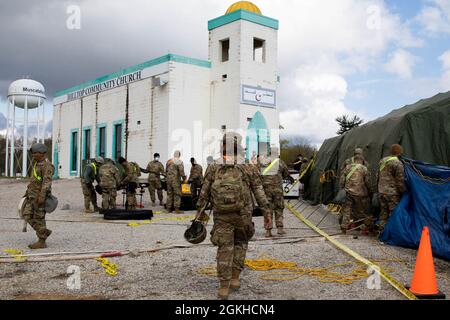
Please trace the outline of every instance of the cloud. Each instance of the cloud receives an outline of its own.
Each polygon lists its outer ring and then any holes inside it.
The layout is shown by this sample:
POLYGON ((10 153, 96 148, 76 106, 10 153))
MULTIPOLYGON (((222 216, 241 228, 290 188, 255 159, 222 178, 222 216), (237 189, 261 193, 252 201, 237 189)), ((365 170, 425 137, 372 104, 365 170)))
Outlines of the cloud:
POLYGON ((404 49, 399 49, 391 54, 390 59, 384 66, 386 71, 390 73, 394 74, 398 76, 402 79, 410 79, 413 74, 413 69, 416 64, 420 59, 404 49))
POLYGON ((348 86, 346 80, 342 77, 336 74, 318 73, 307 72, 307 70, 301 68, 297 70, 296 78, 292 80, 298 93, 298 99, 299 103, 297 107, 280 113, 280 122, 285 129, 283 134, 290 135, 299 135, 308 139, 316 146, 320 146, 324 139, 334 136, 339 127, 335 120, 336 117, 346 114, 353 115, 356 113, 346 107, 343 101, 347 94, 348 90, 348 86))
POLYGON ((443 69, 450 69, 450 50, 449 50, 445 52, 439 57, 439 59, 442 63, 442 64, 443 69))
POLYGON ((435 35, 443 33, 450 33, 450 0, 429 0, 429 4, 426 5, 417 16, 415 19, 417 21, 425 28, 425 31, 431 35, 435 35))
POLYGON ((443 73, 440 80, 440 86, 443 91, 445 91, 450 90, 450 50, 449 50, 445 52, 438 58, 441 62, 442 64, 443 73))

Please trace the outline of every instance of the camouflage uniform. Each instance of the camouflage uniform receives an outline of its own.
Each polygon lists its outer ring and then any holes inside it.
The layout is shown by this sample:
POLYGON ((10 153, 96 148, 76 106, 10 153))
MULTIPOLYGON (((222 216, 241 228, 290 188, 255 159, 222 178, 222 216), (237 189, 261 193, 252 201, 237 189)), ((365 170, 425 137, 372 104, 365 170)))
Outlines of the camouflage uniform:
POLYGON ((99 181, 99 169, 100 165, 95 163, 89 163, 85 168, 82 176, 81 177, 81 182, 82 190, 84 198, 84 204, 85 210, 90 210, 90 203, 94 204, 93 205, 94 209, 98 209, 97 200, 97 195, 94 187, 93 186, 94 181, 99 181))
MULTIPOLYGON (((355 161, 354 157, 353 157, 346 159, 343 163, 341 167, 341 168, 340 172, 342 173, 347 166, 355 163, 355 161)), ((369 164, 366 160, 365 161, 364 159, 362 164, 370 171, 369 164)))
POLYGON ((404 167, 402 162, 395 156, 390 156, 382 159, 379 164, 378 179, 378 194, 381 212, 380 215, 380 229, 383 230, 392 212, 399 202, 402 195, 405 190, 404 177, 404 167))
POLYGON ((369 194, 370 181, 369 180, 369 173, 367 167, 359 163, 355 163, 346 166, 343 171, 340 178, 340 187, 341 189, 345 188, 346 192, 346 197, 343 206, 341 228, 344 231, 348 229, 351 220, 359 220, 364 219, 364 224, 367 230, 372 224, 372 220, 368 212, 370 203, 369 194))
POLYGON ((159 161, 158 160, 154 160, 148 163, 146 170, 150 173, 148 175, 148 179, 149 187, 148 187, 152 203, 154 203, 156 199, 155 198, 155 190, 157 190, 158 200, 159 198, 160 203, 162 203, 163 199, 163 194, 161 182, 160 177, 161 174, 164 174, 164 168, 163 164, 159 161))
POLYGON ((284 193, 283 188, 283 180, 290 176, 289 171, 286 165, 282 160, 278 158, 271 162, 270 160, 260 156, 259 167, 261 173, 262 181, 266 197, 271 207, 270 216, 266 215, 264 217, 264 226, 266 230, 271 230, 273 227, 273 214, 275 217, 275 223, 277 228, 283 228, 284 193), (268 168, 272 162, 274 164, 269 170, 268 168))
POLYGON ((116 206, 117 188, 121 181, 119 170, 112 162, 108 162, 101 166, 99 170, 100 185, 102 189, 102 209, 106 210, 111 209, 115 209, 116 206))
MULTIPOLYGON (((230 281, 235 271, 241 272, 244 268, 245 258, 248 246, 248 242, 254 234, 255 230, 252 221, 253 202, 251 196, 254 195, 260 207, 266 209, 269 205, 256 166, 249 164, 238 164, 244 174, 245 173, 243 185, 244 191, 243 195, 244 203, 244 208, 239 212, 223 214, 214 211, 214 225, 211 234, 211 242, 218 247, 217 256, 217 271, 219 280, 224 281, 230 281)), ((199 196, 198 205, 199 209, 204 208, 211 196, 211 202, 214 203, 211 192, 211 187, 215 180, 217 170, 225 165, 218 163, 209 166, 205 174, 202 188, 199 196)))
POLYGON ((199 189, 201 189, 203 181, 203 169, 201 165, 197 164, 193 165, 192 166, 190 172, 189 180, 191 192, 194 197, 198 197, 199 189))
POLYGON ((127 185, 126 191, 127 207, 128 210, 133 210, 137 207, 136 193, 136 189, 139 183, 138 178, 140 171, 135 163, 126 162, 122 163, 122 164, 124 171, 124 177, 121 184, 127 185))
POLYGON ((179 159, 175 158, 169 160, 166 165, 167 189, 167 202, 166 206, 169 211, 173 209, 179 210, 181 203, 181 199, 182 191, 181 186, 182 182, 186 179, 183 162, 179 159))
POLYGON ((50 234, 52 232, 46 228, 45 213, 44 207, 37 204, 37 198, 40 197, 44 199, 51 194, 52 177, 54 173, 54 167, 50 161, 46 158, 41 162, 35 162, 33 166, 31 180, 27 187, 27 190, 25 194, 26 202, 23 213, 24 219, 36 232, 38 239, 45 241, 50 234))

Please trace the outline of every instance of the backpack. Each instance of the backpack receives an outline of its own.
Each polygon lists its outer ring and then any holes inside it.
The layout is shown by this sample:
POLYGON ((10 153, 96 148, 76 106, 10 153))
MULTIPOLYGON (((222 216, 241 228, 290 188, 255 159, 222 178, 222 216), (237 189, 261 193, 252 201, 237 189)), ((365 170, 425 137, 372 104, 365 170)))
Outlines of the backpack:
POLYGON ((141 175, 141 171, 139 165, 135 162, 131 162, 130 164, 133 171, 133 173, 135 173, 137 177, 140 177, 141 175))
POLYGON ((244 172, 239 166, 233 165, 220 165, 214 174, 214 181, 211 187, 212 203, 214 212, 221 213, 233 213, 240 212, 245 206, 245 201, 244 194, 245 190, 244 187, 247 183, 244 172))

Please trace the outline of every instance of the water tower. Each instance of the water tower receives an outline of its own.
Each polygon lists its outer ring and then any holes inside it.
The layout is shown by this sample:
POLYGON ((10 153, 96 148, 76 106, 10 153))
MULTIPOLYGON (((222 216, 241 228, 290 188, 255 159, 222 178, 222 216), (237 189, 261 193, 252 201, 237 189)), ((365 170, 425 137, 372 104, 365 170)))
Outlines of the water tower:
POLYGON ((5 176, 15 176, 15 147, 16 138, 22 136, 22 146, 17 148, 22 150, 22 161, 21 172, 23 177, 27 177, 28 161, 28 150, 29 132, 30 124, 36 126, 36 133, 33 138, 42 143, 44 142, 45 134, 45 111, 44 102, 46 98, 45 94, 45 90, 42 84, 36 81, 29 79, 20 79, 11 83, 8 90, 7 123, 5 171, 5 176), (34 117, 30 120, 30 110, 33 110, 34 117), (22 130, 18 130, 17 125, 22 125, 22 130), (23 111, 16 114, 17 108, 23 111), (22 113, 23 118, 19 118, 22 113))

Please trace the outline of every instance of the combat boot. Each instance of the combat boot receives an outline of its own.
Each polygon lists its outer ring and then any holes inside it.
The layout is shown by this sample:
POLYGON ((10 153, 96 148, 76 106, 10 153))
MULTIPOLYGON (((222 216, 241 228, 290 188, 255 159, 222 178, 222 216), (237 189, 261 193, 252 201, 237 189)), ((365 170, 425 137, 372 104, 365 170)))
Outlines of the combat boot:
POLYGON ((94 212, 99 212, 100 210, 101 209, 97 206, 94 207, 94 212))
POLYGON ((229 293, 230 281, 226 280, 225 281, 221 280, 220 283, 220 287, 218 293, 218 298, 222 300, 228 300, 229 293))
POLYGON ((241 271, 237 269, 233 269, 232 272, 232 277, 230 283, 230 289, 233 290, 238 290, 240 287, 240 280, 239 278, 241 271))
POLYGON ((46 243, 44 239, 39 239, 36 243, 32 244, 31 243, 28 247, 33 250, 36 249, 42 249, 47 248, 47 247, 46 243))
POLYGON ((89 208, 88 208, 84 210, 84 213, 94 213, 94 210, 93 210, 89 208))
POLYGON ((184 211, 182 211, 177 208, 176 210, 175 208, 175 213, 178 214, 184 214, 184 211))
POLYGON ((48 229, 46 229, 45 233, 46 233, 45 237, 46 235, 46 239, 52 234, 52 230, 48 229))
POLYGON ((285 235, 286 233, 283 228, 284 227, 281 227, 277 228, 277 231, 278 235, 285 235))
POLYGON ((265 236, 266 237, 272 237, 272 234, 270 229, 268 229, 267 231, 266 229, 265 236))
POLYGON ((160 201, 160 206, 164 206, 164 205, 163 201, 160 201))

